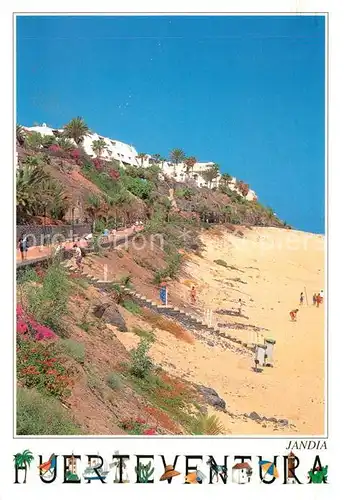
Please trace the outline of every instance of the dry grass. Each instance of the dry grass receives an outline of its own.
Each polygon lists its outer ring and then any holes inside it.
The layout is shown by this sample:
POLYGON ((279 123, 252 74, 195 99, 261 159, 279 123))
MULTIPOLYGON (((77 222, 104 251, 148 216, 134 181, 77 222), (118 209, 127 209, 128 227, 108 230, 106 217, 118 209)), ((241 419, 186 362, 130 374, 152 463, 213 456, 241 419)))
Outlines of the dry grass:
POLYGON ((194 343, 194 339, 193 336, 179 325, 151 311, 147 309, 142 309, 141 315, 146 322, 150 324, 153 328, 163 330, 168 332, 175 336, 176 338, 184 341, 190 344, 194 343))

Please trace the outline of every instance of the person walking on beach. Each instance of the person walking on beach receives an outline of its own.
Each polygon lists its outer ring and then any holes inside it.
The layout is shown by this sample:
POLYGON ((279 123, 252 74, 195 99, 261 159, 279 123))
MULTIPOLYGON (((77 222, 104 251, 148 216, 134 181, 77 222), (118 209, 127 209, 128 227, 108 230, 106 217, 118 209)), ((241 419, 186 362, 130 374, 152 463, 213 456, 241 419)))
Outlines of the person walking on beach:
POLYGON ((321 304, 321 297, 319 292, 316 296, 316 306, 318 309, 320 302, 321 304))
POLYGON ((302 306, 304 301, 304 296, 303 292, 301 292, 300 297, 300 304, 298 305, 302 306))
POLYGON ((298 309, 294 309, 296 310, 293 310, 289 313, 291 318, 291 321, 296 321, 297 317, 297 314, 299 310, 298 309))
POLYGON ((242 303, 241 298, 239 298, 238 305, 238 315, 241 316, 242 308, 242 303))
POLYGON ((82 253, 80 247, 76 244, 74 244, 73 247, 75 250, 75 256, 76 264, 79 270, 82 270, 82 253))
POLYGON ((319 294, 320 298, 320 303, 323 303, 324 293, 323 289, 322 289, 319 294))
POLYGON ((195 286, 192 286, 190 294, 191 298, 191 303, 194 305, 196 302, 196 291, 195 286))
POLYGON ((315 292, 313 295, 313 306, 316 305, 317 301, 317 295, 315 292))

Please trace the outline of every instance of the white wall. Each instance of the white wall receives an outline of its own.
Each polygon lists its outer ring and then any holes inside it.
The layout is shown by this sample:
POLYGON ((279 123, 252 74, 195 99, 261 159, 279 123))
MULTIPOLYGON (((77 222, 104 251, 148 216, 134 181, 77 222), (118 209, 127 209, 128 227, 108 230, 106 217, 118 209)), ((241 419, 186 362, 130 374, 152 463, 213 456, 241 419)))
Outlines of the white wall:
MULTIPOLYGON (((104 139, 106 147, 102 153, 101 157, 105 160, 115 159, 120 161, 122 165, 124 163, 136 166, 141 166, 141 159, 137 159, 138 151, 132 146, 122 142, 104 137, 96 133, 90 134, 92 135, 84 137, 83 146, 87 154, 93 157, 97 157, 92 148, 92 144, 94 140, 104 139)), ((197 162, 187 176, 184 163, 175 165, 171 162, 165 161, 160 165, 164 174, 174 179, 179 182, 183 182, 188 179, 194 179, 198 187, 209 187, 207 183, 201 174, 214 164, 214 162, 197 162)), ((53 129, 43 124, 41 126, 27 127, 23 126, 25 130, 38 132, 44 135, 54 135, 53 129)), ((237 178, 233 178, 228 187, 242 196, 235 184, 237 178)), ((147 155, 142 163, 145 168, 151 165, 151 155, 147 155)), ((251 189, 245 198, 250 201, 256 198, 255 192, 251 189)), ((221 179, 220 173, 217 178, 212 181, 211 187, 218 187, 221 179)), ((58 130, 62 133, 62 128, 58 130)))
MULTIPOLYGON (((94 140, 98 140, 101 138, 105 141, 106 147, 102 153, 101 158, 108 160, 115 159, 131 165, 138 165, 137 154, 136 149, 132 146, 119 141, 100 136, 96 132, 84 137, 83 146, 87 154, 93 157, 97 157, 92 148, 92 144, 94 140)), ((53 130, 57 130, 57 129, 53 129, 43 124, 42 126, 24 127, 23 128, 29 131, 35 131, 40 133, 43 135, 54 135, 53 130)), ((58 129, 60 133, 63 129, 58 129)))

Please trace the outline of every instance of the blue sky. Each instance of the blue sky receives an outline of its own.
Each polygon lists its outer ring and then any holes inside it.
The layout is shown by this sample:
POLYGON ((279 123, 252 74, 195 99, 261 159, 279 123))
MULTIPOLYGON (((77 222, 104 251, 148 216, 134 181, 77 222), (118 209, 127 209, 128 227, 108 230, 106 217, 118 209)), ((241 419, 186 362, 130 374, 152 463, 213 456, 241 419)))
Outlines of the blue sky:
POLYGON ((17 122, 30 127, 36 122, 59 127, 75 116, 82 116, 93 131, 134 145, 139 152, 158 153, 166 157, 173 148, 180 148, 200 161, 214 161, 220 164, 222 170, 249 183, 257 193, 261 202, 273 208, 281 218, 297 229, 320 233, 324 233, 325 149, 325 22, 323 17, 286 16, 272 17, 216 17, 163 16, 107 17, 17 17, 17 122))

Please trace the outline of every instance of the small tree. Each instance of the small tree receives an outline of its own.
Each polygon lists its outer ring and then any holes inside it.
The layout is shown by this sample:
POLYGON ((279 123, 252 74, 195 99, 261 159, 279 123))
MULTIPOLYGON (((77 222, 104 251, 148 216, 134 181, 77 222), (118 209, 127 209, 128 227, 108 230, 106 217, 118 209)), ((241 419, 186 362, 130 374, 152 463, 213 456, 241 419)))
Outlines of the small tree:
POLYGON ((103 152, 106 147, 106 144, 104 140, 102 139, 98 139, 100 140, 94 140, 92 143, 92 149, 97 156, 101 156, 103 152))
POLYGON ((142 153, 142 152, 138 154, 137 157, 137 158, 141 160, 141 167, 143 167, 143 161, 146 159, 147 155, 146 153, 142 153))
POLYGON ((205 180, 210 188, 212 187, 212 184, 213 180, 217 178, 219 174, 219 165, 215 164, 214 165, 210 165, 208 169, 200 174, 202 175, 202 176, 205 180))
POLYGON ((25 142, 25 133, 23 127, 17 124, 16 127, 16 142, 19 146, 23 146, 25 142))
POLYGON ((153 162, 156 164, 160 164, 163 160, 162 156, 159 154, 156 154, 152 155, 153 162))
POLYGON ((148 356, 148 352, 150 348, 151 342, 145 338, 141 338, 139 345, 136 349, 132 349, 130 353, 131 355, 131 365, 130 370, 133 375, 139 378, 144 378, 148 375, 151 370, 153 366, 151 359, 148 356))
POLYGON ((222 186, 228 187, 228 186, 232 180, 232 176, 226 173, 224 173, 221 177, 221 182, 220 180, 222 186))
POLYGON ((45 135, 43 136, 42 137, 42 145, 43 147, 48 149, 51 146, 57 142, 55 136, 53 135, 45 135))
POLYGON ((185 154, 183 150, 178 148, 173 150, 172 150, 170 154, 170 158, 174 165, 174 175, 176 175, 176 166, 180 163, 184 162, 185 158, 185 154))
POLYGON ((190 170, 192 173, 194 165, 196 164, 197 160, 195 157, 189 157, 185 159, 185 163, 186 175, 189 176, 190 170))
POLYGON ((24 467, 25 473, 24 479, 23 483, 26 483, 27 475, 27 469, 30 468, 30 465, 34 458, 33 454, 28 450, 26 450, 22 453, 17 453, 14 457, 15 468, 20 468, 24 467))
POLYGON ((71 120, 63 127, 63 132, 64 136, 74 140, 78 146, 82 144, 84 137, 90 134, 90 130, 84 120, 80 117, 76 117, 71 120))
POLYGON ((75 149, 75 146, 73 142, 68 138, 64 136, 61 136, 57 138, 57 143, 63 151, 67 151, 67 152, 75 149))
POLYGON ((42 134, 38 132, 34 131, 33 131, 26 135, 25 140, 25 146, 29 149, 36 151, 42 148, 44 140, 42 134))
POLYGON ((249 185, 245 183, 241 180, 236 183, 236 186, 241 194, 245 197, 246 197, 249 191, 249 185))

